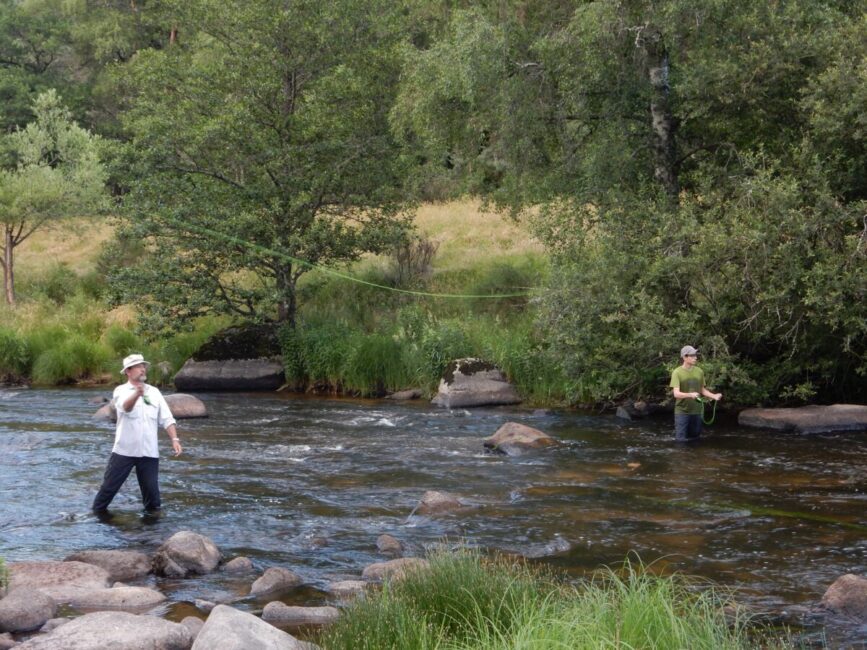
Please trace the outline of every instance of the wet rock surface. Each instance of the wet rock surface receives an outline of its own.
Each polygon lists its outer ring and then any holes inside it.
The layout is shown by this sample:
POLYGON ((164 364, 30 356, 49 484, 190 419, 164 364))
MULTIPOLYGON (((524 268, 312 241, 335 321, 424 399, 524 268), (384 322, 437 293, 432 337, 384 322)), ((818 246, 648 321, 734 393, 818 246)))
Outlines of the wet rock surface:
POLYGON ((835 404, 826 406, 814 405, 795 408, 757 408, 743 410, 738 417, 738 423, 742 426, 773 429, 781 431, 791 431, 804 434, 841 432, 858 432, 867 431, 867 405, 849 404, 835 404))

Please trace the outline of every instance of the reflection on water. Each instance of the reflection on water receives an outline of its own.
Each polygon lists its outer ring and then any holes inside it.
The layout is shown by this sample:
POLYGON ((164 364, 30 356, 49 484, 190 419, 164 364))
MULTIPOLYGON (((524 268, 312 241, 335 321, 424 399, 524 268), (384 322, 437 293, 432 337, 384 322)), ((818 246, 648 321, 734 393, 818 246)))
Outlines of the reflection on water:
MULTIPOLYGON (((138 489, 132 478, 114 500, 112 520, 99 520, 88 511, 110 451, 113 427, 91 419, 97 390, 52 390, 0 390, 0 555, 11 561, 61 558, 80 549, 139 548, 149 552, 172 533, 186 528, 212 537, 227 557, 247 554, 260 569, 280 563, 304 575, 313 592, 330 580, 357 577, 366 564, 383 559, 376 550, 375 537, 387 531, 418 551, 446 537, 466 539, 471 544, 541 557, 574 574, 621 561, 631 550, 647 562, 661 560, 673 569, 707 577, 740 590, 742 598, 767 610, 815 602, 834 579, 847 572, 864 573, 867 566, 867 475, 867 435, 801 437, 716 424, 708 438, 693 447, 672 446, 668 421, 637 423, 571 413, 542 413, 515 409, 443 410, 424 405, 312 399, 271 395, 201 395, 212 417, 179 423, 186 453, 176 460, 162 438, 161 482, 165 512, 158 518, 142 518, 138 489), (566 443, 537 455, 509 458, 485 454, 481 441, 509 419, 540 428, 566 443), (436 518, 409 516, 425 490, 453 491, 469 506, 463 512, 436 518)), ((160 582, 176 608, 179 601, 243 596, 248 585, 218 574, 191 581, 160 582)))

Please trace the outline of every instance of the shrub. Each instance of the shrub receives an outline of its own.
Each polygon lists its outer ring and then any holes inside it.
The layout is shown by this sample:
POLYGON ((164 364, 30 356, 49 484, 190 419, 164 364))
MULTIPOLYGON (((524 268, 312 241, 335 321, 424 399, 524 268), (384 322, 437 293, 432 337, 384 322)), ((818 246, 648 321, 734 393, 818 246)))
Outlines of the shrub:
POLYGON ((18 334, 15 330, 5 327, 0 327, 0 376, 5 376, 17 379, 25 375, 29 371, 30 356, 29 347, 26 339, 18 334))
POLYGON ((92 341, 79 334, 75 334, 67 337, 58 345, 44 351, 35 358, 32 371, 32 378, 34 383, 48 385, 74 382, 79 379, 91 377, 106 370, 112 359, 112 352, 102 344, 92 341))
POLYGON ((102 340, 107 347, 117 356, 122 357, 141 349, 142 345, 140 339, 135 333, 120 325, 116 324, 112 324, 103 333, 102 340))

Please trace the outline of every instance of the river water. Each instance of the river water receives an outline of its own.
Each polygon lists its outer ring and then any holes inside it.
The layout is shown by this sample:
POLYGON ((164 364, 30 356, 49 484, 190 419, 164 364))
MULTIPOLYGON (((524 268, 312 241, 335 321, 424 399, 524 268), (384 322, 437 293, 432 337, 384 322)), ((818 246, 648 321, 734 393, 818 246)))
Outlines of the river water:
MULTIPOLYGON (((790 623, 805 620, 795 613, 818 601, 829 584, 844 573, 867 574, 867 435, 796 436, 717 423, 700 443, 686 448, 672 445, 669 420, 626 422, 609 416, 499 408, 448 411, 419 403, 324 399, 272 394, 202 394, 211 417, 178 423, 185 451, 181 458, 170 458, 167 438, 161 433, 163 514, 158 519, 141 515, 137 484, 132 476, 113 503, 114 519, 101 522, 88 511, 111 449, 114 425, 92 419, 94 400, 109 391, 74 389, 28 390, 0 389, 0 556, 8 561, 61 559, 75 550, 130 548, 150 553, 175 531, 188 529, 211 537, 226 556, 248 555, 259 569, 280 565, 303 575, 309 587, 298 594, 299 602, 325 601, 321 588, 331 580, 358 578, 365 565, 385 559, 375 548, 377 535, 391 533, 418 554, 445 539, 537 557, 576 577, 603 565, 618 565, 632 552, 646 563, 707 578, 738 591, 739 600, 790 623), (543 430, 565 443, 556 449, 516 458, 485 454, 481 441, 509 420, 543 430), (455 493, 467 507, 458 513, 430 518, 410 514, 427 489, 455 493)), ((186 613, 194 599, 233 600, 252 610, 264 604, 243 599, 250 582, 218 573, 191 580, 158 583, 170 600, 163 613, 173 619, 186 613)), ((867 628, 849 630, 847 638, 867 639, 867 628)), ((814 637, 818 632, 807 623, 804 631, 814 637)))

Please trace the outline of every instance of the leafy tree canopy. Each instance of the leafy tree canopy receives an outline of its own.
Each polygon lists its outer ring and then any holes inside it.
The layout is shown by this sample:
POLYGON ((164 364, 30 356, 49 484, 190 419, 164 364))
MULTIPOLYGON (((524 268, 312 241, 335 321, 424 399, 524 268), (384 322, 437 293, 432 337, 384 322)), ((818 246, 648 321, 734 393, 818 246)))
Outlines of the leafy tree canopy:
POLYGON ((4 236, 0 260, 4 268, 6 302, 15 305, 14 278, 14 250, 36 231, 65 217, 98 212, 104 205, 105 170, 100 160, 100 139, 77 125, 55 91, 51 90, 39 95, 32 108, 36 119, 24 128, 7 135, 0 142, 10 162, 0 169, 0 221, 4 236))
POLYGON ((130 215, 124 227, 128 236, 146 238, 151 253, 141 264, 124 267, 114 277, 119 301, 139 303, 154 329, 215 309, 254 318, 271 318, 295 322, 297 280, 310 268, 297 260, 315 264, 334 264, 356 260, 364 251, 379 251, 396 243, 409 223, 400 213, 399 189, 404 170, 386 120, 399 70, 398 36, 388 2, 380 0, 348 0, 334 3, 265 1, 255 3, 196 0, 171 5, 182 37, 167 50, 144 50, 119 71, 119 90, 127 98, 123 120, 131 141, 124 153, 131 169, 125 201, 130 215))

